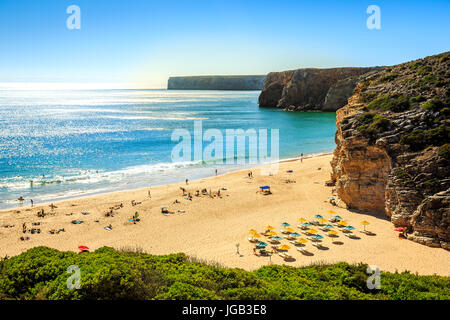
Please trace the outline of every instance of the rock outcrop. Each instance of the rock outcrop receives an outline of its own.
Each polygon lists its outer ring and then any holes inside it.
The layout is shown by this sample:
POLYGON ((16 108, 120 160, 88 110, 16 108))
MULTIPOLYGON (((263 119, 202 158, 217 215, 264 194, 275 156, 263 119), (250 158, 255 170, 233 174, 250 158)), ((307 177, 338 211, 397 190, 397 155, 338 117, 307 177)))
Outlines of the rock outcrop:
POLYGON ((359 76, 373 70, 380 69, 376 67, 372 68, 345 68, 315 69, 311 68, 269 73, 265 81, 264 88, 259 97, 259 107, 272 107, 281 108, 290 111, 335 111, 347 103, 347 99, 351 96, 359 76))
POLYGON ((173 90, 261 90, 263 89, 266 76, 260 75, 243 75, 241 76, 198 76, 176 77, 170 77, 168 80, 168 89, 173 90))
POLYGON ((408 238, 426 245, 450 249, 450 59, 450 51, 442 54, 398 65, 361 76, 353 94, 346 105, 337 111, 337 128, 335 139, 337 145, 332 162, 332 180, 335 184, 337 193, 350 209, 376 213, 385 213, 396 226, 408 227, 410 233, 408 238))

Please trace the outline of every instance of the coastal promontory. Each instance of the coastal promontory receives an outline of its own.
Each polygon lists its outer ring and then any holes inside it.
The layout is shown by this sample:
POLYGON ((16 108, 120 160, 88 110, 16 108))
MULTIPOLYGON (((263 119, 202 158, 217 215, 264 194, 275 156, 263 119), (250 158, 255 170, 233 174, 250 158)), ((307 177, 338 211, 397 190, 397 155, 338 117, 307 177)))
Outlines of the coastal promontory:
POLYGON ((332 162, 332 180, 335 184, 337 193, 350 209, 377 214, 386 214, 397 227, 406 227, 409 232, 409 239, 430 246, 450 249, 450 56, 450 52, 440 54, 394 66, 362 76, 347 104, 337 111, 337 128, 335 139, 337 145, 332 162))
POLYGON ((288 111, 335 111, 346 104, 348 99, 351 95, 358 81, 358 77, 368 72, 381 69, 376 67, 370 68, 363 68, 350 67, 346 68, 339 68, 319 69, 311 68, 269 73, 265 81, 264 88, 259 97, 259 107, 271 107, 284 109, 288 111))
POLYGON ((168 80, 168 89, 171 90, 262 90, 264 86, 264 82, 266 77, 265 75, 238 75, 234 76, 197 76, 175 77, 170 77, 168 80))

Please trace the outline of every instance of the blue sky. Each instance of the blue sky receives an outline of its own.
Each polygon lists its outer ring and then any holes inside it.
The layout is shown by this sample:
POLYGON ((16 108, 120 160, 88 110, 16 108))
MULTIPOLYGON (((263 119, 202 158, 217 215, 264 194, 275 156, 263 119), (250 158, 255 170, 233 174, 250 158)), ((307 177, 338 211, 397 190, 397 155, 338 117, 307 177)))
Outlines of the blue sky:
POLYGON ((220 74, 260 74, 304 67, 320 67, 391 65, 450 50, 450 1, 377 1, 340 1, 228 0, 224 1, 84 0, 0 0, 0 82, 54 82, 125 83, 130 86, 156 88, 165 87, 168 76, 220 74), (66 8, 73 3, 81 8, 81 30, 66 29, 66 8), (381 8, 381 30, 370 30, 366 27, 367 7, 373 4, 381 8))

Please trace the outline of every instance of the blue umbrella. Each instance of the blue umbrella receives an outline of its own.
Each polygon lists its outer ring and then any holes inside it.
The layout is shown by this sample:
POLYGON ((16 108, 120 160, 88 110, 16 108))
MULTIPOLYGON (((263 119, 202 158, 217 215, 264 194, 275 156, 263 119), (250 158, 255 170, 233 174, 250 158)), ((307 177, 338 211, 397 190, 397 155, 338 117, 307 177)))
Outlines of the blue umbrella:
POLYGON ((329 228, 333 228, 335 226, 328 224, 326 225, 325 225, 322 227, 329 229, 329 228))
POLYGON ((324 217, 318 214, 313 217, 317 219, 321 219, 324 217))
POLYGON ((278 236, 275 236, 269 239, 277 241, 279 241, 284 239, 278 236))
POLYGON ((323 236, 319 235, 315 235, 311 237, 314 239, 323 239, 323 236))
POLYGON ((266 247, 268 244, 264 242, 259 242, 255 245, 258 247, 266 247))
POLYGON ((309 227, 313 225, 311 224, 306 222, 306 223, 301 224, 301 226, 305 227, 309 227))
POLYGON ((333 219, 338 220, 342 220, 342 217, 338 216, 334 216, 333 219))
POLYGON ((301 235, 295 232, 293 233, 291 233, 290 236, 293 237, 298 237, 301 235))
POLYGON ((282 225, 280 226, 286 227, 290 226, 290 224, 286 222, 284 222, 280 224, 282 225))
POLYGON ((329 198, 330 201, 334 201, 336 199, 334 198, 329 198))
POLYGON ((352 230, 356 228, 352 226, 347 226, 343 228, 347 230, 352 230))

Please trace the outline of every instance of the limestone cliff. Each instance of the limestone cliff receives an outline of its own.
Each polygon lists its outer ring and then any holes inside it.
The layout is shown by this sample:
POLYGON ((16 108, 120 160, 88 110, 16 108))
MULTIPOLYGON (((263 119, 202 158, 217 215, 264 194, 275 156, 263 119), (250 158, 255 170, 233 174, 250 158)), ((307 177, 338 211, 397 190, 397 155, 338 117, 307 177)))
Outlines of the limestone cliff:
POLYGON ((347 103, 347 99, 351 96, 359 76, 368 72, 380 68, 345 68, 315 69, 312 68, 308 69, 302 69, 279 72, 273 72, 268 74, 262 91, 259 98, 259 107, 271 107, 282 108, 289 111, 309 111, 313 110, 328 111, 335 111, 347 103))
POLYGON ((199 76, 177 77, 170 77, 168 81, 168 89, 175 90, 262 90, 266 76, 260 75, 251 75, 247 76, 243 75, 244 76, 199 76))
POLYGON ((409 228, 410 234, 409 239, 428 245, 450 249, 450 129, 449 125, 450 107, 450 51, 442 54, 398 65, 361 76, 353 94, 345 106, 337 111, 337 129, 335 139, 337 145, 332 162, 332 179, 336 186, 337 193, 349 208, 374 213, 386 213, 395 226, 404 226, 409 228))

